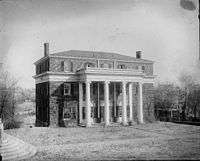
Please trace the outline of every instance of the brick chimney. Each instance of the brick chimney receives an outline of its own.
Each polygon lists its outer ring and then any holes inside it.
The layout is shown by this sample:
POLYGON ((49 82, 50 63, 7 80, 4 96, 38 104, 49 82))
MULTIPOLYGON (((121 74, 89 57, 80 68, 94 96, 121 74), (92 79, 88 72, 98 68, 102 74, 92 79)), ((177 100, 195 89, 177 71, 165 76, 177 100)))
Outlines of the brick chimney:
POLYGON ((137 59, 141 59, 142 55, 142 52, 140 51, 136 51, 136 57, 137 59))
POLYGON ((44 57, 45 57, 49 55, 49 43, 44 43, 44 57))

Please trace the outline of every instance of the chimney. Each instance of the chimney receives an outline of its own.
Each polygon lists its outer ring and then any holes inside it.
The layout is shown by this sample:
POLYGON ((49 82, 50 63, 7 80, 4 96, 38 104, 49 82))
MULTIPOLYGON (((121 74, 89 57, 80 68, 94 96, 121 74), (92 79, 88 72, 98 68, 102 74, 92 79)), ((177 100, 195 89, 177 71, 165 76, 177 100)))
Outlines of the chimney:
POLYGON ((141 55, 142 57, 141 53, 142 55, 141 51, 136 51, 136 57, 137 59, 141 59, 141 55))
POLYGON ((44 43, 44 57, 45 57, 49 55, 49 43, 44 43))

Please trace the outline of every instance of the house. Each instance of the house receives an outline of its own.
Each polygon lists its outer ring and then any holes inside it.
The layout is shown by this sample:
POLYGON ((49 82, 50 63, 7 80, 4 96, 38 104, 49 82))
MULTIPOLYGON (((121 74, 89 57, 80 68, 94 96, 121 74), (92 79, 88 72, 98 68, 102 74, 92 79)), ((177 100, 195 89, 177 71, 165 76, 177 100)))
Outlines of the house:
POLYGON ((44 56, 34 63, 36 67, 36 74, 34 77, 36 85, 36 126, 63 126, 84 125, 88 128, 94 124, 102 123, 106 125, 109 125, 114 122, 118 122, 126 125, 130 122, 134 123, 135 122, 142 123, 154 120, 153 87, 155 77, 153 74, 153 61, 142 59, 141 51, 136 51, 136 58, 115 53, 90 51, 71 50, 57 53, 49 54, 49 43, 44 43, 44 56))

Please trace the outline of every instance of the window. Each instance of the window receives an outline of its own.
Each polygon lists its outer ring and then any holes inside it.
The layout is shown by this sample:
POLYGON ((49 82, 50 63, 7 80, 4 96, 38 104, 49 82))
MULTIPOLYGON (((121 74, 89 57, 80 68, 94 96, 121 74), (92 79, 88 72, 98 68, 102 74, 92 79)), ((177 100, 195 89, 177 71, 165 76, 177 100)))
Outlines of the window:
POLYGON ((71 84, 69 83, 64 83, 64 95, 71 95, 71 84))
POLYGON ((87 62, 83 65, 86 67, 95 67, 95 64, 88 62, 87 62))
POLYGON ((71 67, 70 71, 73 72, 73 62, 70 62, 71 66, 71 67))
POLYGON ((78 119, 77 118, 77 108, 78 104, 77 101, 64 101, 63 115, 63 119, 66 120, 78 119))
POLYGON ((64 61, 61 61, 61 71, 64 71, 64 61))
POLYGON ((138 66, 135 66, 135 69, 138 70, 138 66))
POLYGON ((111 65, 107 63, 104 63, 100 65, 102 69, 103 68, 111 68, 111 65))
POLYGON ((123 64, 119 64, 118 67, 118 69, 126 69, 126 66, 123 64))
POLYGON ((145 70, 145 66, 142 66, 142 70, 144 71, 145 70))
POLYGON ((46 71, 49 71, 49 60, 47 60, 46 63, 46 71))

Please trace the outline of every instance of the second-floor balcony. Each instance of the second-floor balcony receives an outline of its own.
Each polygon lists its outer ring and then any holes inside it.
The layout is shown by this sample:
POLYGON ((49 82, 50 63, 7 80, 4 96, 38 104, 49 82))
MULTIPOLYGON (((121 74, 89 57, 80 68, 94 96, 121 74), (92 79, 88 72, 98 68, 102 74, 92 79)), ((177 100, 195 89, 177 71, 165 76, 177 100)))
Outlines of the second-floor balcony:
POLYGON ((140 69, 126 69, 110 68, 106 68, 90 67, 87 67, 77 70, 77 74, 98 74, 102 75, 100 74, 107 75, 145 75, 144 71, 140 69))

